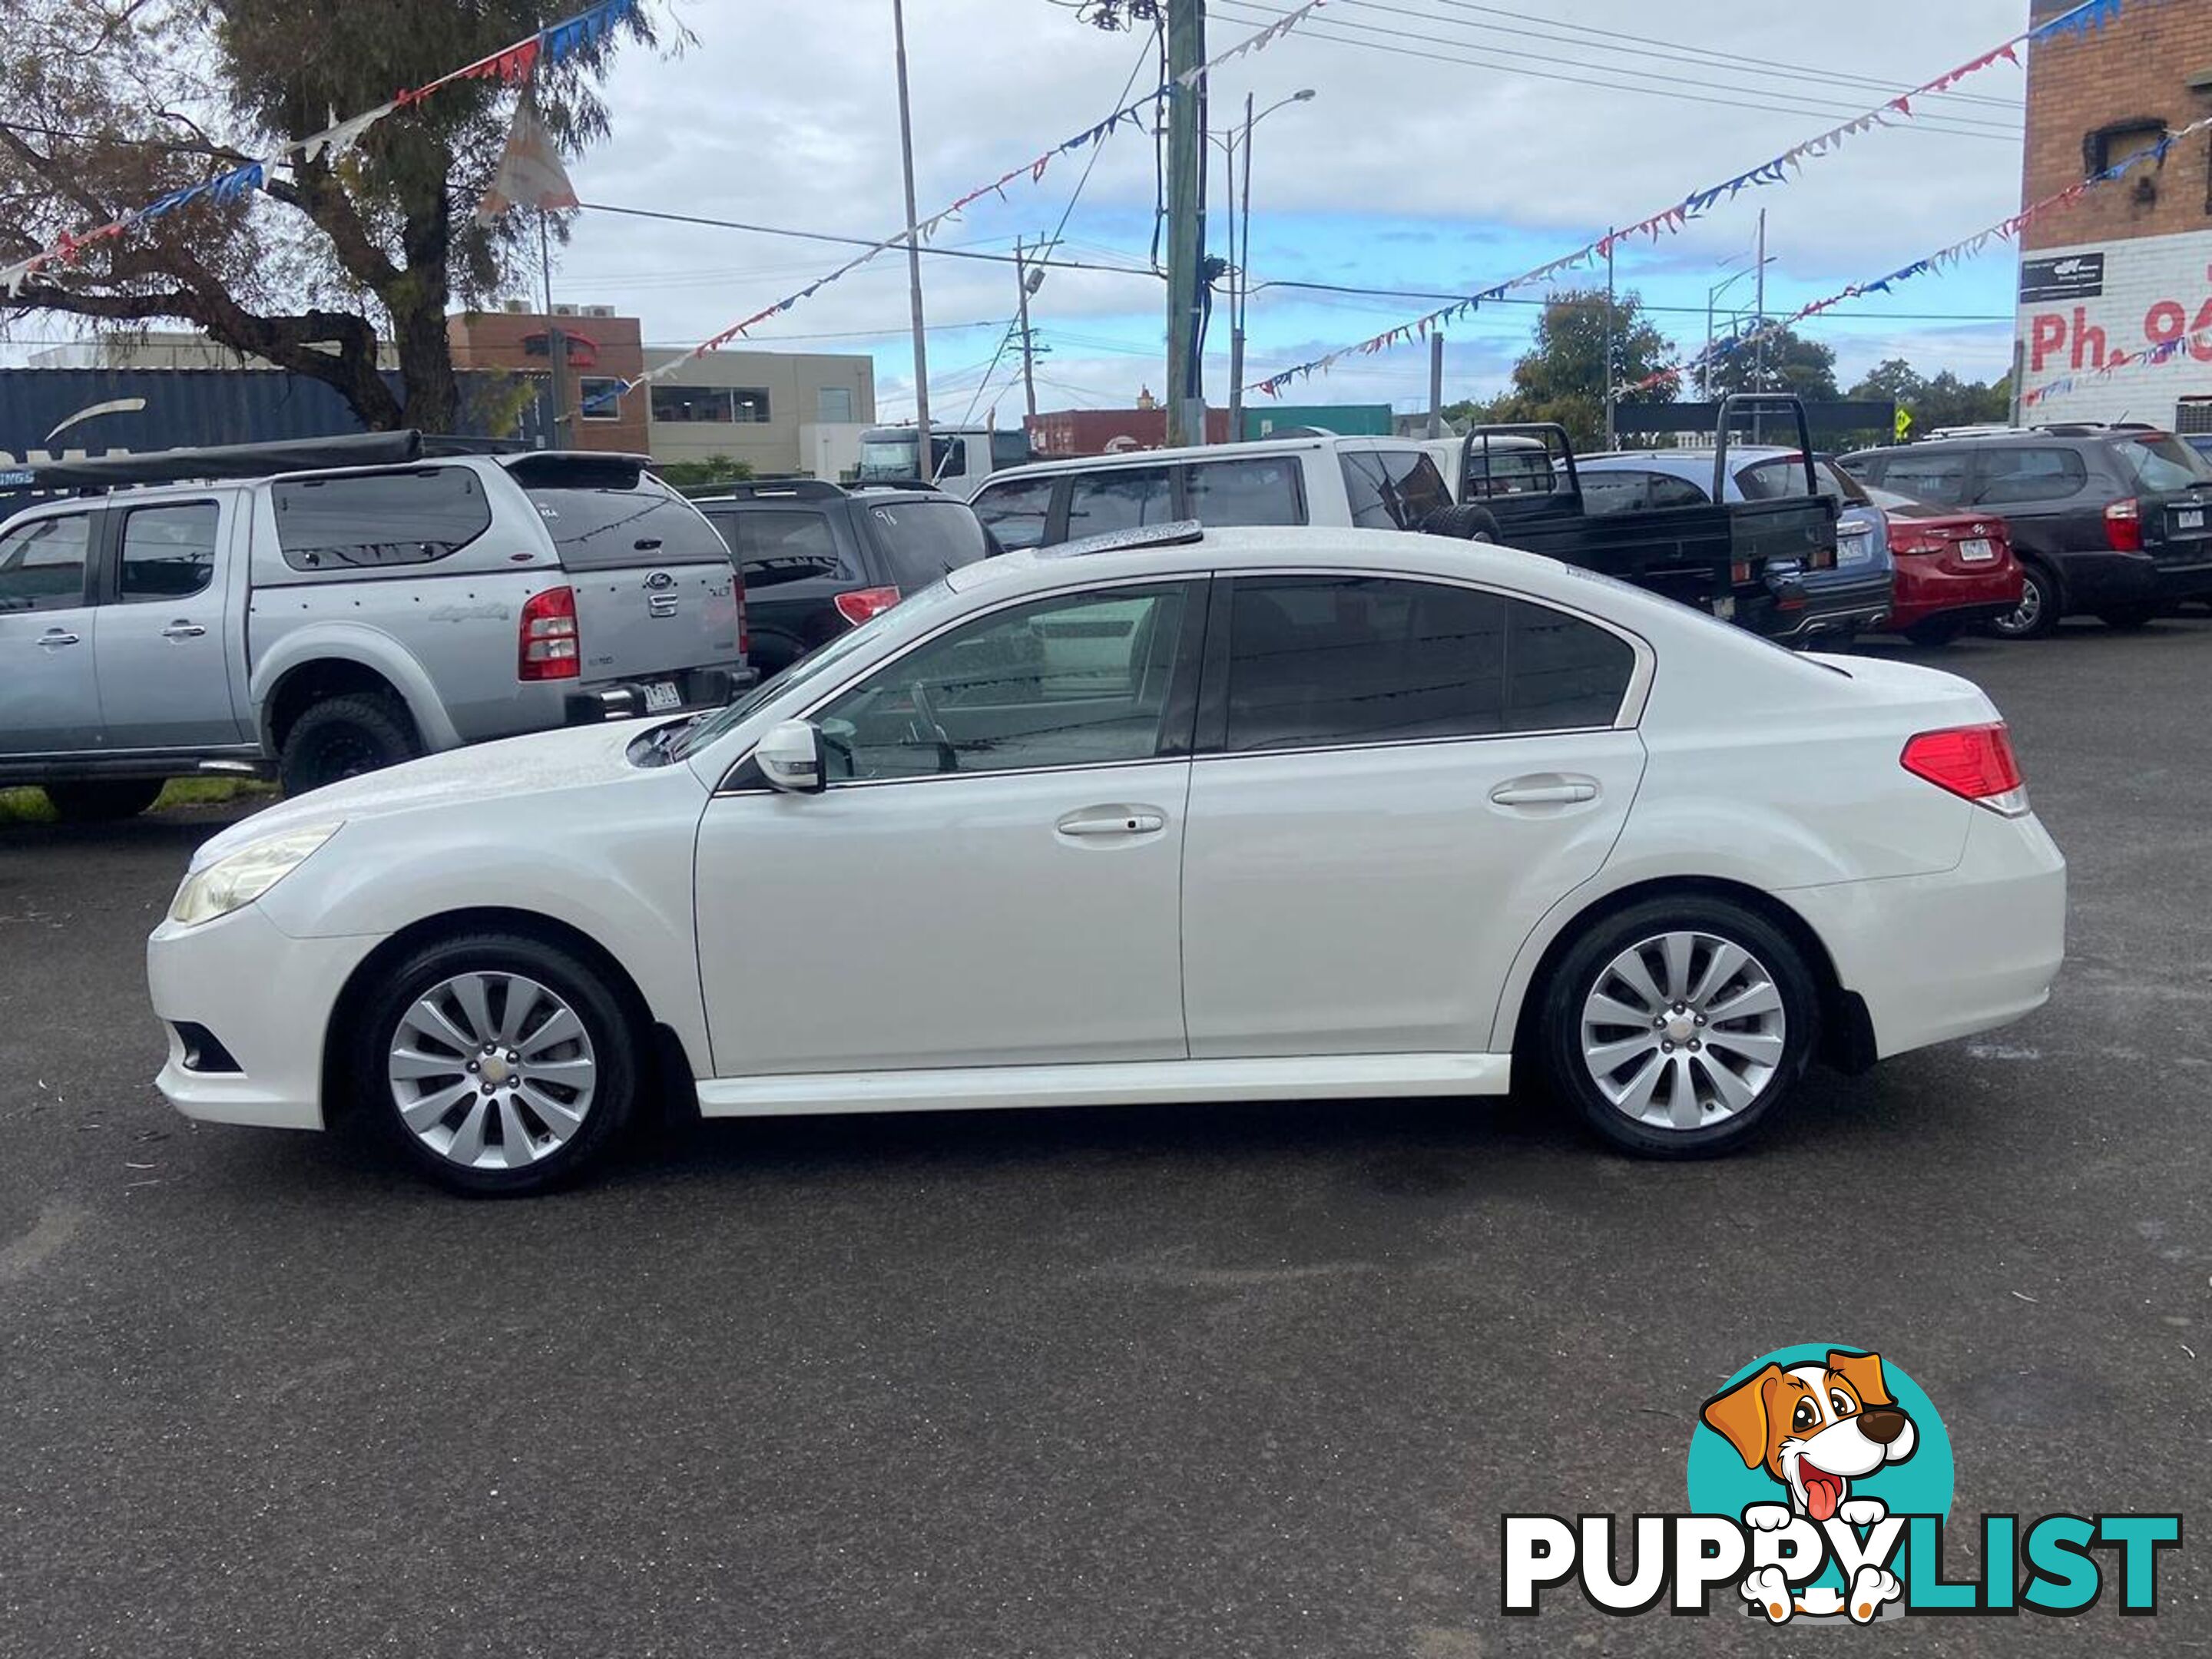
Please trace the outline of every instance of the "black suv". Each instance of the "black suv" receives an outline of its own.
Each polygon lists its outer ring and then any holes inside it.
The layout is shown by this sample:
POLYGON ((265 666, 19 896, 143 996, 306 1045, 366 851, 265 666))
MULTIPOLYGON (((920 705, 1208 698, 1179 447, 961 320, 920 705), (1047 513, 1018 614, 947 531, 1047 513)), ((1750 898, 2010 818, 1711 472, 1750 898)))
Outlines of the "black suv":
POLYGON ((692 500, 726 541, 744 576, 750 637, 750 660, 765 676, 775 674, 835 637, 955 569, 996 550, 967 502, 927 487, 846 489, 818 480, 742 483, 692 500))
POLYGON ((2116 628, 2138 626, 2182 601, 2212 596, 2212 464, 2191 446, 2157 428, 2084 422, 1939 440, 1857 453, 1843 459, 1844 468, 1867 483, 1927 502, 1990 513, 2006 520, 2025 579, 2021 606, 1990 626, 2008 637, 2037 637, 2051 632, 2064 614, 2093 613, 2116 628))

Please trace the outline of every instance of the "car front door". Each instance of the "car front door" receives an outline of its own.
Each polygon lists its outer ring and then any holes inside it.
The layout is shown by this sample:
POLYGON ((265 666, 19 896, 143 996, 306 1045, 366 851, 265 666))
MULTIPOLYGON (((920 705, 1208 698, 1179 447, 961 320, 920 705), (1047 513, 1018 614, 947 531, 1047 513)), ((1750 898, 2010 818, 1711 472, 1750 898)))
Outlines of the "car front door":
POLYGON ((88 586, 97 514, 76 512, 46 515, 17 524, 0 537, 0 754, 39 754, 94 749, 100 743, 101 726, 95 666, 96 611, 90 603, 88 586))
POLYGON ((1205 583, 1156 581, 1103 586, 1018 603, 942 630, 814 707, 829 762, 827 788, 811 796, 780 793, 747 780, 743 763, 708 806, 696 847, 696 917, 715 1072, 723 1077, 1087 1061, 1177 1060, 1186 1056, 1177 914, 1205 583))
POLYGON ((1184 857, 1183 955, 1191 1058, 1490 1051, 1494 1016, 1510 962, 1546 910, 1601 866, 1624 822, 1645 762, 1632 720, 1645 653, 1620 634, 1560 610, 1466 585, 1351 574, 1237 576, 1214 600, 1184 857))
POLYGON ((227 546, 238 497, 110 508, 95 658, 103 718, 111 746, 119 749, 205 749, 245 741, 232 679, 234 652, 226 625, 227 546))

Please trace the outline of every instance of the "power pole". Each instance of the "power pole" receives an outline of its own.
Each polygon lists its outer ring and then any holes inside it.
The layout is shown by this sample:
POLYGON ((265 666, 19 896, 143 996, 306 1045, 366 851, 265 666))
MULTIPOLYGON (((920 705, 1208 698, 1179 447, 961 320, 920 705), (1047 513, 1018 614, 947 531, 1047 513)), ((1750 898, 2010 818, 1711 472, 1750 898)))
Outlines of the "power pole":
MULTIPOLYGON (((1765 377, 1765 297, 1766 274, 1766 210, 1762 208, 1759 214, 1756 247, 1754 372, 1753 392, 1764 392, 1765 377)), ((1763 443, 1763 410, 1753 404, 1753 442, 1763 443)))
POLYGON ((1444 436, 1443 413, 1443 382, 1444 362, 1444 337, 1440 328, 1432 331, 1430 337, 1429 399, 1427 436, 1432 440, 1444 436))
POLYGON ((1202 444, 1206 437, 1201 362, 1206 216, 1204 181, 1206 151, 1206 86, 1202 77, 1186 84, 1180 77, 1200 68, 1205 61, 1205 0, 1165 0, 1167 19, 1168 220, 1166 435, 1170 447, 1202 444))
POLYGON ((1015 260, 1018 285, 1018 323, 1021 338, 1023 374, 1028 420, 1034 423, 1037 412, 1033 372, 1034 343, 1029 316, 1030 282, 1024 259, 1024 252, 1021 240, 1018 236, 1015 251, 1015 260))
POLYGON ((906 216, 909 229, 907 238, 915 382, 917 477, 933 481, 937 471, 933 460, 927 392, 927 369, 925 316, 917 234, 912 228, 918 221, 913 155, 906 44, 903 26, 902 0, 892 0, 896 44, 896 62, 906 216))
MULTIPOLYGON (((1248 91, 1243 131, 1241 208, 1231 222, 1229 251, 1231 269, 1231 324, 1229 434, 1231 444, 1243 441, 1243 379, 1245 343, 1245 313, 1249 294, 1250 185, 1254 96, 1248 91)), ((1232 148, 1224 167, 1233 185, 1237 152, 1232 148)))
POLYGON ((1615 283, 1614 232, 1610 227, 1607 241, 1607 291, 1604 334, 1604 425, 1606 448, 1616 449, 1616 380, 1614 361, 1616 296, 1615 283))
POLYGON ((544 288, 550 368, 550 409, 544 445, 550 449, 562 448, 562 426, 569 418, 568 405, 568 339, 554 313, 546 210, 539 210, 539 234, 542 277, 544 288))

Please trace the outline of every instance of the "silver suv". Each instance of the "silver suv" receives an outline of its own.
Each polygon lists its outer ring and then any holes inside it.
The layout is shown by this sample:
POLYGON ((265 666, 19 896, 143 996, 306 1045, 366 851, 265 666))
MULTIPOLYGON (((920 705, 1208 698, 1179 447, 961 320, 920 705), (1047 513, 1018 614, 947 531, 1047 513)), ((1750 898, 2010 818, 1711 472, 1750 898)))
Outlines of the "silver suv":
POLYGON ((0 783, 42 785, 65 818, 115 818, 143 810, 169 777, 208 773, 279 775, 293 793, 440 749, 565 725, 721 705, 744 683, 742 584, 722 542, 702 514, 648 473, 643 457, 559 453, 435 455, 412 433, 104 459, 43 469, 40 483, 97 492, 32 507, 0 526, 0 783), (313 466, 316 460, 375 460, 372 465, 313 466))

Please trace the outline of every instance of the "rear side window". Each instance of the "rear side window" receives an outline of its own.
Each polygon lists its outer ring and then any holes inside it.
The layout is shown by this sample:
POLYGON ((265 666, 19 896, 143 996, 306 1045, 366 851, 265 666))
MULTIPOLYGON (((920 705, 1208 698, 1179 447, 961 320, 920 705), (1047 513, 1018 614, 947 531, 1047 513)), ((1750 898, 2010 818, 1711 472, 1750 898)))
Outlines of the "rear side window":
POLYGON ((884 564, 884 575, 903 593, 911 594, 940 580, 951 571, 985 557, 990 550, 981 522, 969 506, 954 500, 889 502, 867 508, 867 524, 884 564))
MULTIPOLYGON (((1983 452, 1981 481, 1976 501, 1982 505, 2002 505, 2063 499, 2079 493, 2087 484, 2087 469, 2081 456, 2069 448, 1992 446, 1983 452)), ((1893 473, 1890 487, 1897 488, 1893 473)), ((1905 493, 1917 494, 1908 487, 1905 493)))
POLYGON ((219 509, 216 502, 201 501, 131 509, 125 514, 118 594, 122 603, 147 603, 193 596, 207 589, 213 578, 219 509))
POLYGON ((2115 446, 2124 472, 2133 477, 2139 489, 2154 493, 2185 489, 2196 484, 2212 483, 2212 468, 2195 448, 2172 437, 2161 434, 2128 441, 2115 446))
POLYGON ((1044 544, 1055 478, 1044 477, 987 486, 973 501, 973 510, 1004 550, 1017 550, 1038 547, 1044 544))
POLYGON ((842 563, 834 532, 823 514, 795 510, 762 510, 714 515, 714 520, 741 564, 746 591, 752 594, 797 581, 838 579, 842 563))
POLYGON ((270 486, 280 547, 288 566, 301 571, 417 565, 446 558, 489 530, 493 518, 481 482, 471 470, 459 465, 407 471, 278 480, 270 486))
POLYGON ((1186 471, 1189 516, 1204 524, 1229 526, 1294 526, 1308 522, 1299 466, 1296 457, 1280 456, 1196 464, 1186 471))
POLYGON ((1390 743, 1609 726, 1616 717, 1634 667, 1633 650, 1617 636, 1582 620, 1530 602, 1447 585, 1364 577, 1243 578, 1235 583, 1231 610, 1226 747, 1243 751, 1390 743))
POLYGON ((1705 489, 1694 483, 1669 474, 1646 469, 1589 469, 1579 472, 1584 512, 1593 514, 1706 504, 1709 498, 1705 489))
POLYGON ((551 535, 564 568, 573 571, 727 561, 728 549, 699 511, 649 477, 640 475, 634 487, 526 486, 526 491, 551 535))
POLYGON ((1068 509, 1068 537, 1073 538, 1158 524, 1173 519, 1168 471, 1164 467, 1131 467, 1079 476, 1073 481, 1068 509))
POLYGON ((89 545, 91 515, 75 514, 42 519, 18 526, 0 536, 0 612, 75 608, 84 604, 84 576, 89 545))
POLYGON ((1922 502, 1947 506, 1966 505, 1968 492, 1969 454, 1965 449, 1942 451, 1902 451, 1888 458, 1881 465, 1878 479, 1883 487, 1922 502))
POLYGON ((1353 525, 1364 528, 1415 530, 1434 513, 1452 503, 1442 474, 1425 452, 1412 451, 1346 451, 1340 456, 1353 525))

